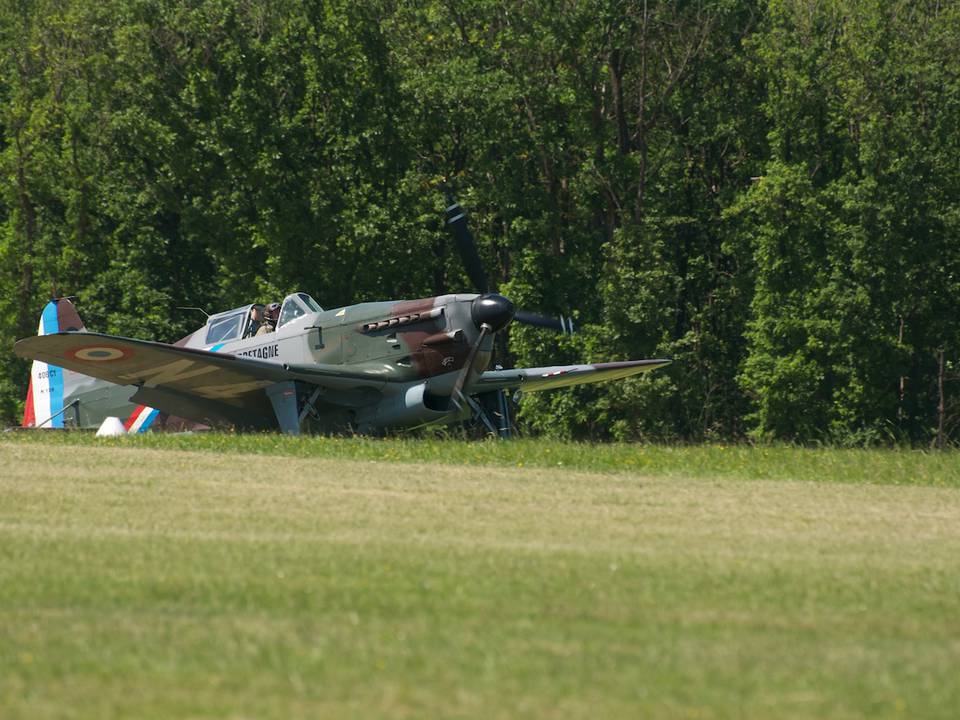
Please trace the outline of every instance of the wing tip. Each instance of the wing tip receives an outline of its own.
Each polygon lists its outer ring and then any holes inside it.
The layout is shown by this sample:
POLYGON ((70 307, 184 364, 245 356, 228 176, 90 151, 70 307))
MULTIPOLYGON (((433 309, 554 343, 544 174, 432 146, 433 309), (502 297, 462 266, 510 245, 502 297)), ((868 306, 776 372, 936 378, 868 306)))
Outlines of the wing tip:
POLYGON ((674 360, 671 358, 654 358, 652 359, 631 360, 623 361, 617 361, 602 363, 593 363, 592 367, 598 369, 610 369, 642 367, 648 367, 655 369, 671 364, 674 360))

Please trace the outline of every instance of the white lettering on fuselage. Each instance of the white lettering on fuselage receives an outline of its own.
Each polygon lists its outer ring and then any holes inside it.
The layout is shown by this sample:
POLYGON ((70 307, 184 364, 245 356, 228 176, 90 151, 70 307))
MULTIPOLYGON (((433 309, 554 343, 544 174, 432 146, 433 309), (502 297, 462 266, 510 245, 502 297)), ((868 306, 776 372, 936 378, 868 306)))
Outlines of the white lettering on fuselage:
POLYGON ((272 344, 270 345, 262 346, 235 353, 236 356, 249 357, 260 359, 269 359, 278 357, 279 353, 279 348, 278 344, 272 344))

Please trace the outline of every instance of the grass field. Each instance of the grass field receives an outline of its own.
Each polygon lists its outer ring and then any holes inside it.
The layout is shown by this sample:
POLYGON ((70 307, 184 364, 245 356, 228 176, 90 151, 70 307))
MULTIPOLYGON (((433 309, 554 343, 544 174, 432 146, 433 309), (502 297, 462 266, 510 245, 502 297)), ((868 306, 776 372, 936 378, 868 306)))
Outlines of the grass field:
POLYGON ((0 718, 109 717, 402 717, 955 718, 960 708, 960 457, 955 454, 743 448, 666 448, 518 443, 501 444, 185 436, 98 441, 87 435, 37 434, 0 437, 0 718))

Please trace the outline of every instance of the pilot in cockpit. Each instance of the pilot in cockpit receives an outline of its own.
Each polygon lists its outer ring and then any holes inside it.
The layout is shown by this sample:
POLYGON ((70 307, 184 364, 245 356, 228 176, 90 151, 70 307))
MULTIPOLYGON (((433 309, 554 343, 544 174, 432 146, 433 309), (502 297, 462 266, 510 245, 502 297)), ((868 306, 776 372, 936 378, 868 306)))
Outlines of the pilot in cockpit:
POLYGON ((267 305, 264 312, 264 320, 255 334, 258 336, 274 332, 277 325, 280 311, 280 307, 279 303, 274 302, 267 305))
POLYGON ((253 305, 250 310, 250 317, 248 325, 243 337, 245 339, 257 335, 264 323, 264 309, 263 305, 253 305))

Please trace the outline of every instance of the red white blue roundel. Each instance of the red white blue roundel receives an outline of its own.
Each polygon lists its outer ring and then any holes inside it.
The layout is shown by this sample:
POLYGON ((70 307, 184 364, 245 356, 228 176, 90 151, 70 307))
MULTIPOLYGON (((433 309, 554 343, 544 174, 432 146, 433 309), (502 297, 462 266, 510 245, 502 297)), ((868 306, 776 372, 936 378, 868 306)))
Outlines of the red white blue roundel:
POLYGON ((88 346, 69 350, 64 354, 77 360, 88 362, 107 362, 125 359, 133 355, 131 350, 114 346, 106 345, 100 345, 96 346, 88 346))

